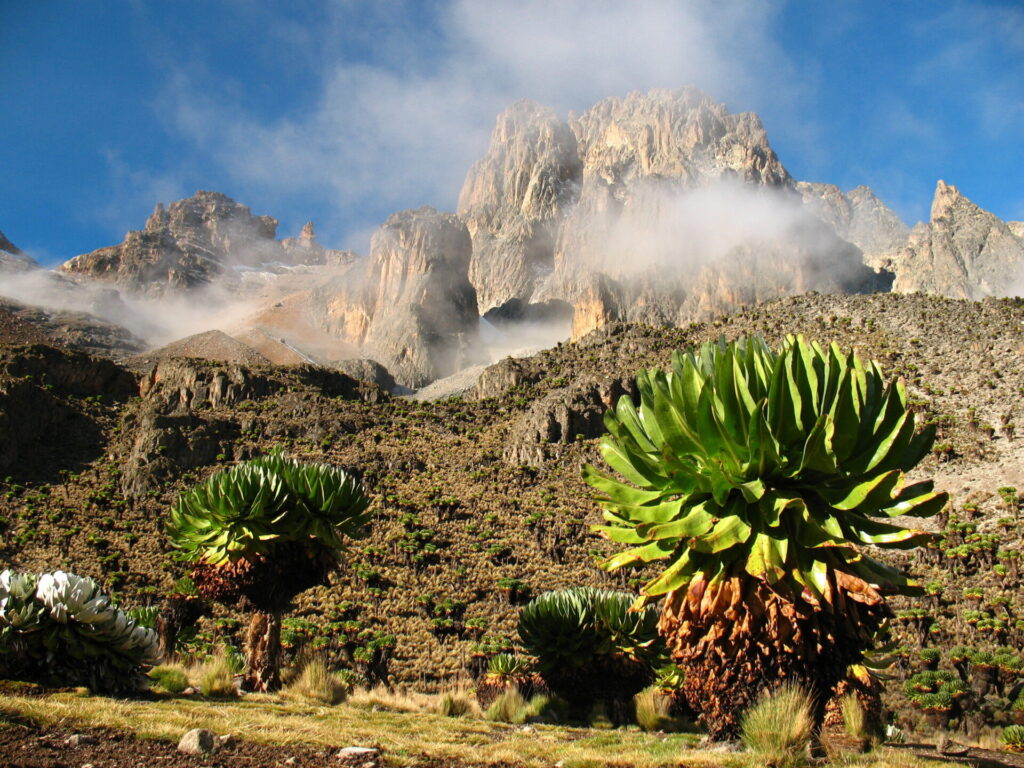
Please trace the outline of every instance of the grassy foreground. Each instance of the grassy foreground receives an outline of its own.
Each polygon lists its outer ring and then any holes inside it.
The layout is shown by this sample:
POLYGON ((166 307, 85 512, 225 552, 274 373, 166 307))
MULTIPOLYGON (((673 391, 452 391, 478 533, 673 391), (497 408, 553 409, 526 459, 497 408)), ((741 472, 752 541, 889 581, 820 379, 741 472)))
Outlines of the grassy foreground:
MULTIPOLYGON (((526 766, 550 766, 561 760, 566 768, 613 765, 638 767, 753 768, 750 755, 706 752, 695 748, 699 736, 692 734, 659 734, 628 730, 607 730, 544 725, 516 726, 463 717, 455 718, 432 714, 374 710, 369 698, 326 708, 270 696, 250 695, 239 701, 209 701, 186 698, 172 698, 149 700, 117 700, 76 692, 62 692, 43 695, 6 694, 0 698, 0 728, 4 718, 27 719, 43 726, 113 728, 143 737, 177 741, 187 730, 203 726, 220 734, 230 733, 240 739, 273 744, 333 747, 368 745, 381 748, 389 765, 413 765, 423 758, 450 758, 477 764, 513 763, 526 766)), ((833 764, 873 768, 922 768, 935 763, 883 748, 867 755, 837 755, 833 764)))

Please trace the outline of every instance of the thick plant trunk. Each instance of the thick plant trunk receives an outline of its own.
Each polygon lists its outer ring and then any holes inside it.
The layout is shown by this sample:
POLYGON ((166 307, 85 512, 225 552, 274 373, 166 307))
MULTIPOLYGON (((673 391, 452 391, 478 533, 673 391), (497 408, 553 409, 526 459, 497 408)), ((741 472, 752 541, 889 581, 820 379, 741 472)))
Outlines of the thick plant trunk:
POLYGON ((179 627, 176 621, 171 617, 161 615, 157 617, 155 624, 155 628, 157 632, 161 653, 161 657, 164 663, 170 663, 175 661, 177 656, 175 649, 179 627))
POLYGON ((280 651, 281 615, 278 611, 274 613, 255 611, 249 625, 245 647, 248 666, 243 682, 244 690, 256 692, 265 692, 274 691, 280 688, 280 651))
POLYGON ((668 595, 659 624, 674 660, 686 673, 682 692, 714 739, 735 738, 739 733, 741 716, 762 690, 775 688, 786 679, 802 686, 811 695, 816 741, 833 688, 845 677, 848 665, 858 662, 888 611, 877 594, 864 583, 861 589, 849 579, 843 588, 832 586, 832 602, 819 605, 805 597, 794 603, 773 592, 763 580, 743 575, 709 586, 704 581, 693 582, 688 590, 668 595))

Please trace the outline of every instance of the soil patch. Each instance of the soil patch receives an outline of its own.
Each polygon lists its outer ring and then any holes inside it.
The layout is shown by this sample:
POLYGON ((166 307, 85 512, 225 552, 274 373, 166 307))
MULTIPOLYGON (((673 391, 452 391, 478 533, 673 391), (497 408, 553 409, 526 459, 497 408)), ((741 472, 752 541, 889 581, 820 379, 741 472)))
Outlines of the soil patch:
MULTIPOLYGON (((127 733, 110 729, 76 729, 44 728, 28 723, 17 722, 0 724, 0 768, 82 768, 88 764, 96 768, 219 768, 261 768, 275 766, 305 768, 338 768, 342 763, 335 757, 343 745, 327 749, 298 745, 280 746, 237 740, 205 755, 188 755, 178 752, 175 743, 154 739, 143 739, 127 733), (75 747, 67 742, 75 734, 86 737, 75 747)), ((416 764, 428 768, 473 768, 474 764, 433 757, 419 757, 416 764)), ((507 763, 489 766, 489 768, 513 768, 516 764, 507 763)), ((387 756, 383 754, 382 766, 387 766, 387 756)))

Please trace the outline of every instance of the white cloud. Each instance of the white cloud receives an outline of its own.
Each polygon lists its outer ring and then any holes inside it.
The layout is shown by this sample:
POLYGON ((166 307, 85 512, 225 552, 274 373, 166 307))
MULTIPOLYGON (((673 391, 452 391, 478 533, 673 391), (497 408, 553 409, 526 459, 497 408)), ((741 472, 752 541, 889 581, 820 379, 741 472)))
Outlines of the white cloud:
POLYGON ((771 36, 774 10, 758 0, 646 0, 630 3, 586 0, 453 0, 432 20, 437 27, 424 31, 412 28, 407 6, 387 4, 391 15, 375 12, 365 20, 366 5, 337 0, 319 39, 332 54, 312 74, 319 79, 319 94, 311 110, 267 121, 247 112, 230 93, 210 91, 208 81, 181 69, 169 85, 163 103, 178 130, 243 188, 259 190, 263 204, 284 212, 296 199, 312 195, 328 199, 339 213, 334 221, 317 221, 325 241, 352 241, 354 233, 378 223, 382 211, 427 204, 452 209, 468 166, 484 152, 496 113, 518 98, 529 97, 565 112, 584 109, 603 97, 652 88, 696 84, 737 111, 757 108, 767 101, 797 104, 803 97, 791 64, 771 36), (372 30, 373 63, 353 63, 345 52, 366 43, 372 30), (347 34, 345 45, 329 36, 347 34))

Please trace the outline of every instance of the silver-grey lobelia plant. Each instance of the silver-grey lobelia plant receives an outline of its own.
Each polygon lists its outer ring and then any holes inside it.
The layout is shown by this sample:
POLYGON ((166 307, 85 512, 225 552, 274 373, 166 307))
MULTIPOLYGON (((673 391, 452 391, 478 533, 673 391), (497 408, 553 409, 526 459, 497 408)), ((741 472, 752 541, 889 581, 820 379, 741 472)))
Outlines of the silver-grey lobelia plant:
POLYGON ((85 686, 98 693, 130 693, 145 688, 145 670, 161 660, 156 632, 140 624, 119 608, 92 579, 61 571, 38 574, 0 571, 0 676, 63 686, 85 686))

